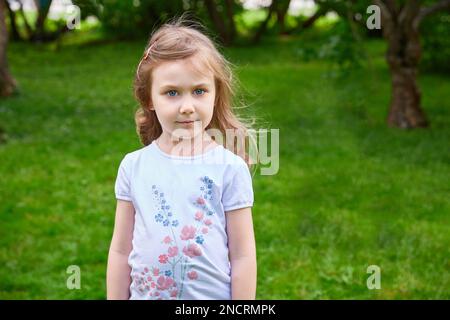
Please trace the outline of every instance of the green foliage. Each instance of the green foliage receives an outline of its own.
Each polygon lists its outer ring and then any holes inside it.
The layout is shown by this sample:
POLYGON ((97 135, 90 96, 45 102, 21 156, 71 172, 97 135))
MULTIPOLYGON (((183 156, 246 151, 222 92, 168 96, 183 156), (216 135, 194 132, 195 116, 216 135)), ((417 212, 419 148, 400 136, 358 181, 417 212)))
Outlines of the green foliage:
POLYGON ((97 0, 72 0, 72 3, 80 8, 81 18, 82 19, 84 19, 89 16, 94 16, 99 17, 101 13, 102 9, 101 1, 97 0))
POLYGON ((80 6, 83 17, 91 14, 97 16, 101 22, 104 29, 118 38, 122 38, 126 39, 144 37, 148 36, 155 26, 163 22, 170 17, 182 13, 184 9, 182 1, 135 0, 133 1, 111 0, 77 0, 75 3, 80 6))
POLYGON ((319 57, 327 58, 335 62, 340 68, 345 70, 351 68, 360 67, 364 57, 364 52, 362 49, 362 42, 356 38, 352 33, 352 31, 348 22, 340 19, 335 25, 333 29, 333 33, 329 38, 328 42, 319 50, 319 57))
POLYGON ((349 22, 340 19, 331 24, 325 25, 320 28, 314 28, 303 32, 301 36, 301 40, 296 51, 296 55, 300 61, 322 60, 328 62, 332 68, 336 68, 336 75, 341 76, 345 76, 349 73, 357 69, 361 68, 367 58, 367 53, 364 48, 364 43, 363 39, 359 34, 353 35, 349 22))
POLYGON ((446 12, 441 12, 433 16, 428 17, 422 22, 421 29, 421 34, 423 46, 423 52, 422 67, 427 70, 450 73, 450 30, 449 26, 450 20, 450 13, 446 12))
POLYGON ((178 1, 138 0, 140 1, 103 0, 103 8, 101 16, 101 20, 105 29, 113 33, 119 37, 127 38, 139 36, 148 36, 156 24, 160 23, 166 18, 181 12, 182 10, 182 2, 178 1))

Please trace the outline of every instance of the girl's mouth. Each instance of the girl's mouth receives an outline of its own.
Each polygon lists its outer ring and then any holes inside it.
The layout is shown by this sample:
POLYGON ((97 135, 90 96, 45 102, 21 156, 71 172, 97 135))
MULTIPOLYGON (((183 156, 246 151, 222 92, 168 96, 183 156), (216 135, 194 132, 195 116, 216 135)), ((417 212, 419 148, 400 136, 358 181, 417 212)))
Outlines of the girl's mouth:
POLYGON ((176 121, 176 123, 185 124, 193 123, 195 121, 193 120, 189 121, 176 121))
POLYGON ((187 121, 179 122, 177 121, 176 123, 183 126, 192 126, 194 123, 194 121, 187 121))

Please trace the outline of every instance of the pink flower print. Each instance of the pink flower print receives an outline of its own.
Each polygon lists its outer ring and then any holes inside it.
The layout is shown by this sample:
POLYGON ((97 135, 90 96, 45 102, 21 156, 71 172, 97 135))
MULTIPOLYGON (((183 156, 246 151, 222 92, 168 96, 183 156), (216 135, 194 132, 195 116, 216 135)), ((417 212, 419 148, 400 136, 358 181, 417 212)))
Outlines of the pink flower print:
POLYGON ((160 255, 159 258, 159 262, 164 264, 167 263, 168 259, 167 255, 163 254, 164 255, 160 255))
POLYGON ((149 271, 149 270, 146 266, 144 269, 145 274, 146 273, 150 272, 149 271))
POLYGON ((196 229, 195 227, 191 226, 184 226, 181 232, 181 234, 180 236, 182 240, 186 240, 193 239, 195 235, 196 229))
POLYGON ((212 222, 210 219, 206 219, 208 220, 205 220, 204 224, 205 222, 205 225, 209 226, 213 223, 212 222))
POLYGON ((158 278, 157 282, 158 286, 157 288, 160 290, 164 290, 168 289, 173 286, 174 281, 172 278, 163 276, 162 275, 158 278))
POLYGON ((147 279, 147 281, 150 281, 148 282, 152 281, 152 277, 150 276, 148 276, 147 279))
POLYGON ((203 219, 203 214, 204 216, 203 212, 199 211, 197 213, 196 211, 195 218, 195 219, 199 221, 203 219))
POLYGON ((166 244, 170 244, 172 242, 172 238, 171 240, 170 236, 166 236, 163 240, 164 243, 166 244))
POLYGON ((203 229, 202 227, 202 232, 203 234, 207 234, 208 232, 208 228, 204 227, 203 229))
POLYGON ((196 271, 192 271, 187 274, 189 279, 194 280, 198 279, 198 275, 196 271))
POLYGON ((154 282, 151 283, 151 288, 155 288, 155 286, 156 286, 154 282))
POLYGON ((169 257, 173 257, 178 255, 178 247, 176 246, 172 246, 174 247, 169 247, 168 251, 168 255, 169 257))
POLYGON ((154 276, 158 276, 159 274, 159 268, 153 268, 153 274, 154 276))
POLYGON ((156 291, 154 294, 154 296, 159 296, 160 294, 160 293, 156 291))
POLYGON ((183 253, 187 256, 191 258, 195 257, 196 256, 200 256, 202 253, 200 248, 197 244, 193 243, 186 247, 186 245, 183 249, 183 253))
POLYGON ((178 292, 178 290, 176 289, 171 291, 170 292, 170 296, 172 297, 176 297, 178 292))
POLYGON ((200 196, 197 200, 197 203, 201 205, 204 205, 205 204, 205 200, 201 197, 200 196))

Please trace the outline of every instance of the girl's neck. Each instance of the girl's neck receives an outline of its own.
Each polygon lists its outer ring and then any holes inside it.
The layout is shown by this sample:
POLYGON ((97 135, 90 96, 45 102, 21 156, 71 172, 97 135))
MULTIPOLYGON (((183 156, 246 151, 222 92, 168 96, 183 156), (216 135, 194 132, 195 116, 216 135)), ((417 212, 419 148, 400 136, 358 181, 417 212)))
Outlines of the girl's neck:
POLYGON ((209 150, 218 144, 206 133, 201 134, 195 137, 184 139, 176 140, 171 138, 170 134, 163 133, 155 141, 159 147, 162 151, 168 154, 179 156, 193 156, 202 154, 209 150))

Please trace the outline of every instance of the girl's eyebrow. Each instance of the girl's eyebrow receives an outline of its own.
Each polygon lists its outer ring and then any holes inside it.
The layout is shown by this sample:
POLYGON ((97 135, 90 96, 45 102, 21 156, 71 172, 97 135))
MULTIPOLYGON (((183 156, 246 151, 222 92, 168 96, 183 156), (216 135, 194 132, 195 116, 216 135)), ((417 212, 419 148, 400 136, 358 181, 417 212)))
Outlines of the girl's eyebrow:
MULTIPOLYGON (((170 84, 166 84, 162 86, 161 89, 170 88, 179 88, 178 86, 170 84)), ((191 86, 193 87, 208 87, 208 84, 204 83, 200 83, 198 84, 191 86)))

